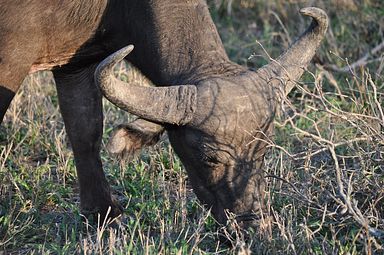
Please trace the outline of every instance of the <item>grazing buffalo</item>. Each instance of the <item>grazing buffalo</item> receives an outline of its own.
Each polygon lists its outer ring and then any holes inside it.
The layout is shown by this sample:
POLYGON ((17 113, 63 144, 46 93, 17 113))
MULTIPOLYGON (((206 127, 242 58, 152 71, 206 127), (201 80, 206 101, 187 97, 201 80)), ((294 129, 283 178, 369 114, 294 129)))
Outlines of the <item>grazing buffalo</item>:
POLYGON ((284 54, 268 65, 254 72, 232 62, 228 58, 204 0, 91 0, 87 1, 37 0, 0 0, 0 122, 25 76, 39 70, 52 70, 56 83, 60 107, 74 154, 80 186, 81 208, 85 213, 100 213, 104 215, 111 206, 111 217, 121 213, 118 204, 111 198, 110 189, 103 172, 99 154, 103 127, 102 94, 119 107, 140 117, 131 123, 119 127, 114 133, 108 148, 115 153, 130 153, 154 142, 165 129, 168 133, 171 144, 187 169, 192 186, 199 199, 211 209, 218 222, 225 223, 227 210, 236 214, 239 220, 251 224, 263 206, 263 160, 268 138, 273 133, 273 121, 279 97, 290 90, 312 58, 324 35, 328 24, 327 15, 321 10, 313 7, 301 9, 301 13, 314 18, 311 26, 284 54), (125 58, 131 62, 158 87, 141 86, 133 81, 128 84, 115 78, 112 71, 113 65, 125 58))

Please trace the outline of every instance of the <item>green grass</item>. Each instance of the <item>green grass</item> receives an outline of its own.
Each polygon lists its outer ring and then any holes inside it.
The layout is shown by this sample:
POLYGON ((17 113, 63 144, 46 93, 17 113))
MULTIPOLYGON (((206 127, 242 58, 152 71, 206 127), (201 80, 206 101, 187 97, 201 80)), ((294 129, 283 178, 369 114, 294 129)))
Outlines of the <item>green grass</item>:
MULTIPOLYGON (((0 133, 0 254, 124 254, 256 254, 380 254, 384 252, 382 239, 372 236, 346 209, 337 180, 337 164, 341 173, 344 190, 352 201, 357 201, 357 206, 371 227, 384 230, 384 127, 380 110, 383 106, 383 50, 370 58, 374 61, 350 73, 328 72, 321 66, 332 65, 342 67, 358 59, 384 40, 384 8, 381 1, 323 0, 315 3, 327 11, 331 19, 330 29, 315 59, 317 66, 311 65, 302 82, 292 93, 276 121, 275 143, 271 145, 265 160, 265 171, 267 183, 268 205, 265 213, 270 216, 246 242, 240 235, 234 242, 235 246, 231 249, 218 243, 218 232, 210 212, 201 206, 188 183, 187 173, 164 137, 158 145, 144 151, 132 162, 122 165, 103 150, 102 157, 107 176, 115 195, 124 207, 125 217, 111 228, 100 223, 100 228, 86 222, 80 214, 77 181, 73 159, 58 107, 58 101, 50 73, 40 73, 27 78, 7 114, 0 133), (334 144, 337 162, 333 159, 329 147, 334 144), (323 94, 318 93, 321 85, 323 94)), ((231 59, 255 69, 268 62, 263 50, 256 41, 260 42, 272 57, 276 57, 309 25, 309 20, 298 15, 298 10, 310 1, 275 1, 243 0, 228 1, 210 0, 211 11, 231 59)), ((132 118, 105 101, 105 131, 103 142, 107 141, 113 127, 132 118)))

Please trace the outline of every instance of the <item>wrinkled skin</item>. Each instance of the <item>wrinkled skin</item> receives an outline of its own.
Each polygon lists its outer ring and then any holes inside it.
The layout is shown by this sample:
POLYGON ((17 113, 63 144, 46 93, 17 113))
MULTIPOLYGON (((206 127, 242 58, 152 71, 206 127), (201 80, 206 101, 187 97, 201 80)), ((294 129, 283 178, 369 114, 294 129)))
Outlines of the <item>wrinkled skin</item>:
POLYGON ((186 167, 195 192, 200 200, 211 209, 219 223, 226 223, 225 209, 238 215, 240 221, 254 221, 263 205, 264 180, 262 171, 266 142, 272 134, 275 109, 281 94, 287 93, 314 55, 327 28, 327 17, 321 10, 311 8, 303 10, 303 14, 314 17, 314 21, 309 29, 290 49, 274 62, 254 72, 231 62, 228 58, 204 0, 108 0, 74 1, 64 4, 60 1, 18 1, 0 0, 0 106, 0 121, 4 115, 23 78, 30 72, 53 69, 59 96, 60 107, 74 152, 80 187, 81 205, 83 212, 107 214, 108 206, 112 208, 110 217, 120 214, 119 205, 112 200, 99 155, 102 130, 101 94, 95 82, 107 98, 120 107, 138 116, 139 120, 117 127, 107 147, 114 153, 133 154, 142 147, 156 142, 163 131, 167 130, 172 145, 186 167), (144 87, 135 80, 129 80, 128 84, 118 80, 112 74, 113 65, 125 58, 131 62, 158 87, 144 87), (135 50, 127 47, 110 56, 97 66, 100 61, 110 54, 130 44, 135 45, 135 50))
POLYGON ((272 125, 275 107, 273 90, 257 82, 253 73, 245 72, 234 76, 209 79, 198 84, 197 109, 204 109, 192 122, 183 127, 167 129, 171 143, 186 167, 195 192, 203 203, 212 206, 212 211, 218 221, 222 223, 226 221, 225 209, 236 213, 241 220, 250 220, 259 213, 263 203, 264 182, 262 168, 264 154, 266 145, 265 141, 272 133, 272 125))

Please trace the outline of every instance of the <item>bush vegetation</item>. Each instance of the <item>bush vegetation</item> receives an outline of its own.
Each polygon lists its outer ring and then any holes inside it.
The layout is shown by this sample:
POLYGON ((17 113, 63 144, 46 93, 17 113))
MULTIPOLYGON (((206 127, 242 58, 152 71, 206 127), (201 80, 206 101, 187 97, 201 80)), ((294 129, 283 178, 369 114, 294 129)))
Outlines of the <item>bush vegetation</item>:
MULTIPOLYGON (((246 241, 240 233, 232 240, 233 249, 219 244, 214 220, 193 194, 183 167, 165 138, 153 148, 144 151, 130 163, 121 164, 103 150, 102 156, 107 175, 117 197, 124 207, 125 218, 111 227, 101 222, 98 227, 83 220, 78 208, 79 202, 74 163, 58 107, 58 100, 50 72, 39 73, 27 77, 21 90, 17 95, 2 124, 0 138, 0 254, 251 254, 384 254, 384 76, 384 7, 381 0, 321 0, 317 1, 291 0, 209 0, 210 9, 231 60, 256 69, 279 55, 308 26, 309 20, 297 13, 302 6, 315 5, 326 10, 332 20, 325 40, 303 78, 283 104, 276 120, 276 132, 265 161, 265 172, 267 183, 267 207, 265 219, 246 241)), ((113 127, 133 118, 105 101, 105 144, 113 127)))

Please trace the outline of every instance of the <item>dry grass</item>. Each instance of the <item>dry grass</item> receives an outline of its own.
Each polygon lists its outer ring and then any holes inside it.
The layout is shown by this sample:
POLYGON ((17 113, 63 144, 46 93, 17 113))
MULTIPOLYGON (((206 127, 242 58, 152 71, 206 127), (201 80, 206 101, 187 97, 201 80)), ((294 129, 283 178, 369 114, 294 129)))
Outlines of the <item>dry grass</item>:
MULTIPOLYGON (((125 218, 111 228, 102 223, 100 228, 84 223, 79 215, 75 168, 58 107, 56 94, 50 73, 42 73, 28 77, 7 114, 0 133, 0 253, 13 254, 208 254, 351 254, 380 254, 384 252, 384 160, 383 49, 366 55, 384 41, 384 8, 381 1, 323 0, 314 3, 326 9, 332 20, 327 37, 315 59, 316 65, 311 66, 303 79, 282 106, 283 110, 276 122, 276 134, 266 158, 265 172, 268 183, 268 220, 245 241, 240 234, 233 241, 233 250, 217 243, 217 230, 209 212, 202 208, 189 187, 185 171, 165 139, 154 148, 143 152, 137 160, 123 166, 103 152, 103 160, 108 178, 125 209, 125 218), (351 70, 347 67, 365 56, 365 65, 351 70), (346 67, 347 72, 334 71, 346 67)), ((256 68, 268 61, 259 43, 275 58, 309 23, 297 14, 298 9, 314 1, 280 1, 237 0, 217 1, 211 0, 211 10, 230 57, 240 63, 256 68)), ((105 142, 114 126, 132 118, 105 101, 105 142)))

